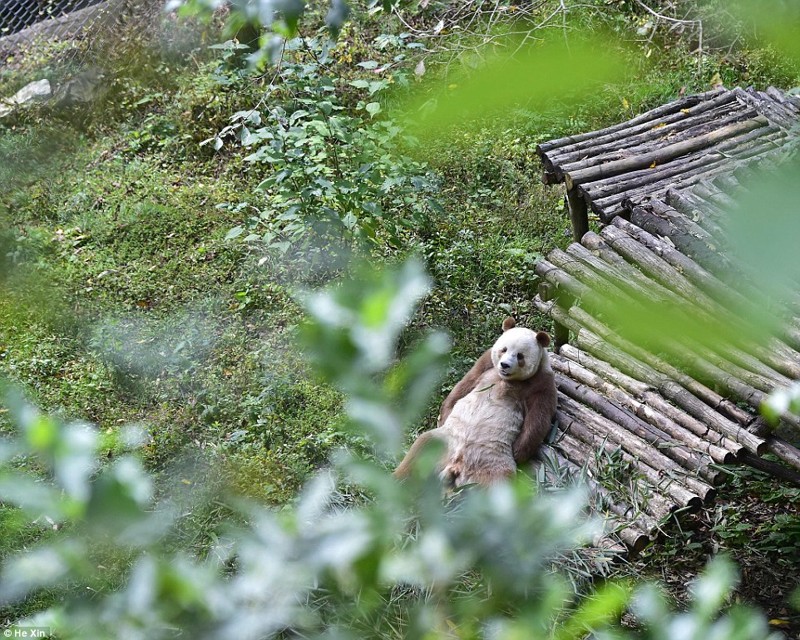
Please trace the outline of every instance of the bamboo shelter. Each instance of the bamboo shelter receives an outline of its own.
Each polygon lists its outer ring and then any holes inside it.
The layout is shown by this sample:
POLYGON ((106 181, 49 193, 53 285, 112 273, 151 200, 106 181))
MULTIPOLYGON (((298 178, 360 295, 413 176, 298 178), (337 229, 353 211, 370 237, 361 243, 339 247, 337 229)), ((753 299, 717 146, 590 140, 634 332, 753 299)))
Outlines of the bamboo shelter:
POLYGON ((725 216, 750 173, 776 165, 797 149, 800 99, 771 88, 764 92, 735 88, 684 97, 612 127, 540 144, 545 183, 563 182, 575 240, 565 251, 555 249, 535 267, 541 283, 534 305, 555 321, 556 351, 552 358, 559 394, 556 441, 545 449, 546 460, 587 478, 618 537, 634 552, 650 542, 673 513, 701 509, 723 489, 724 465, 745 463, 791 483, 800 484, 800 418, 787 416, 776 431, 758 413, 768 393, 800 379, 800 292, 787 290, 780 305, 765 300, 728 255, 725 216), (773 333, 751 338, 743 318, 754 305, 774 304, 781 321, 773 333), (603 480, 611 467, 624 470, 629 480, 624 492, 603 480), (700 325, 720 329, 712 342, 680 328, 700 325), (679 327, 673 331, 639 332, 636 323, 679 327), (602 226, 598 232, 589 231, 588 212, 596 214, 602 226))

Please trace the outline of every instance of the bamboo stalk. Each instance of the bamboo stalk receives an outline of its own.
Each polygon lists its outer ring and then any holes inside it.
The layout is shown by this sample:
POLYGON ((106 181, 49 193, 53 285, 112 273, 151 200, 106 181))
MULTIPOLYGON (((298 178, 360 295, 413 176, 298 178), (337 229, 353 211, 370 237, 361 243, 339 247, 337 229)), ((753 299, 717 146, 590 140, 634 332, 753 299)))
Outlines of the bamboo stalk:
MULTIPOLYGON (((685 173, 690 170, 726 162, 730 164, 731 159, 743 159, 775 147, 777 141, 785 139, 786 134, 777 127, 770 126, 750 131, 724 141, 714 147, 701 149, 666 163, 635 170, 613 178, 606 178, 582 184, 579 188, 582 192, 596 199, 650 184, 659 182, 665 178, 685 173)), ((571 165, 563 165, 562 170, 567 171, 580 167, 575 163, 571 165)), ((591 162, 598 163, 597 158, 583 161, 585 166, 590 166, 591 162)))
POLYGON ((694 151, 711 146, 730 137, 768 125, 767 119, 762 116, 757 116, 751 120, 729 125, 691 139, 668 145, 644 154, 582 169, 564 174, 564 178, 568 189, 572 189, 577 185, 603 178, 621 174, 632 170, 645 168, 653 163, 660 164, 694 151))
POLYGON ((602 238, 592 231, 584 235, 581 244, 573 243, 567 249, 567 253, 582 262, 607 279, 616 286, 622 289, 635 300, 643 300, 657 298, 664 303, 671 301, 674 295, 671 291, 662 291, 661 287, 654 289, 652 280, 648 280, 640 271, 632 266, 610 249, 602 238), (609 259, 611 252, 621 261, 609 259))
POLYGON ((570 345, 565 345, 559 355, 599 375, 624 389, 633 396, 704 441, 711 443, 718 450, 725 451, 724 458, 719 462, 728 463, 743 450, 742 445, 724 436, 688 413, 679 407, 668 402, 660 395, 653 391, 657 388, 626 375, 607 362, 599 359, 570 345))
MULTIPOLYGON (((575 257, 555 248, 548 254, 547 258, 551 263, 582 283, 593 291, 592 300, 599 295, 604 297, 604 299, 617 305, 637 305, 637 301, 623 290, 618 284, 603 277, 602 272, 594 271, 575 257)), ((602 307, 609 307, 608 303, 603 302, 602 307)))
POLYGON ((779 458, 796 469, 800 469, 800 452, 798 449, 781 438, 776 436, 772 436, 766 439, 766 450, 779 458))
POLYGON ((774 102, 761 99, 756 95, 737 87, 732 90, 737 99, 741 101, 742 103, 753 107, 766 116, 771 121, 790 131, 798 123, 792 112, 787 112, 774 102))
POLYGON ((708 403, 655 369, 631 356, 619 348, 605 341, 584 326, 580 322, 556 305, 544 303, 536 297, 533 302, 539 310, 570 329, 575 337, 575 342, 579 348, 610 363, 627 374, 658 389, 666 399, 673 402, 699 421, 747 449, 760 455, 767 449, 763 439, 754 435, 732 420, 718 412, 718 404, 713 401, 708 403))
POLYGON ((586 168, 593 165, 618 160, 631 155, 649 152, 658 147, 663 147, 667 140, 676 142, 706 133, 721 126, 752 118, 758 115, 756 110, 732 103, 708 112, 697 118, 684 118, 671 123, 660 123, 641 133, 627 136, 622 139, 580 150, 558 157, 559 172, 566 173, 586 168))
POLYGON ((652 435, 663 440, 671 438, 686 446, 689 451, 700 452, 708 457, 702 459, 702 463, 706 468, 704 477, 714 484, 719 478, 718 472, 708 471, 707 466, 711 461, 723 464, 733 462, 735 457, 732 453, 700 437, 665 415, 649 406, 640 398, 633 397, 623 389, 604 380, 597 374, 571 360, 555 355, 550 361, 555 371, 599 392, 620 406, 632 412, 636 416, 658 430, 652 435))
POLYGON ((618 433, 612 422, 595 413, 589 411, 575 403, 565 403, 559 411, 559 420, 563 416, 566 422, 571 417, 568 428, 570 433, 599 450, 604 450, 612 455, 617 451, 624 462, 631 465, 651 484, 659 491, 670 497, 681 507, 686 507, 695 511, 703 505, 703 498, 680 482, 686 479, 685 470, 657 453, 654 449, 637 447, 629 438, 624 444, 617 440, 618 433))
POLYGON ((712 250, 715 240, 704 230, 685 218, 681 219, 674 216, 669 218, 656 215, 652 210, 637 205, 631 211, 630 221, 655 236, 669 237, 671 241, 681 252, 690 257, 709 271, 715 274, 736 272, 735 267, 726 257, 712 250))
MULTIPOLYGON (((718 356, 713 356, 714 364, 730 373, 748 381, 750 385, 763 391, 770 391, 774 381, 781 383, 787 378, 777 371, 800 376, 800 355, 778 338, 769 340, 766 349, 759 347, 755 342, 742 339, 752 334, 751 327, 741 322, 738 317, 696 286, 681 273, 660 256, 629 236, 621 228, 634 226, 623 222, 603 230, 603 239, 608 241, 613 249, 635 263, 665 288, 660 291, 652 282, 648 291, 650 300, 657 301, 655 294, 661 299, 667 297, 667 292, 676 291, 683 300, 673 302, 680 306, 691 301, 693 307, 700 306, 709 315, 701 314, 697 320, 709 327, 716 326, 722 321, 729 327, 729 338, 743 337, 735 341, 741 348, 751 351, 758 359, 725 342, 713 345, 720 356, 733 360, 736 364, 730 365, 718 356)), ((584 240, 591 246, 600 245, 592 235, 584 240)), ((638 270, 628 269, 629 276, 640 278, 638 270)), ((744 311, 751 306, 740 297, 746 306, 738 311, 744 311)), ((603 253, 603 258, 609 258, 608 253, 603 253)), ((619 269, 625 268, 615 261, 619 269)))
MULTIPOLYGON (((738 315, 748 315, 748 310, 758 306, 763 307, 767 303, 759 291, 740 278, 737 282, 737 286, 743 293, 731 287, 666 242, 657 238, 643 229, 623 219, 618 217, 611 224, 668 263, 695 286, 711 298, 730 309, 735 310, 738 315)), ((779 384, 785 384, 790 378, 777 372, 774 368, 769 368, 770 374, 756 364, 743 364, 746 368, 757 367, 753 371, 773 378, 779 384)), ((584 242, 592 240, 592 236, 588 235, 584 242)), ((787 318, 787 322, 794 322, 792 318, 787 318)))
POLYGON ((800 473, 796 470, 777 463, 766 460, 744 450, 738 459, 738 462, 745 464, 761 471, 781 480, 790 482, 800 487, 800 473))
MULTIPOLYGON (((559 373, 556 377, 558 390, 575 401, 590 408, 607 419, 620 429, 613 438, 628 448, 632 447, 638 451, 630 451, 635 454, 646 449, 652 449, 686 471, 705 477, 712 483, 717 480, 718 473, 709 468, 710 458, 697 454, 670 435, 640 419, 611 400, 601 395, 590 388, 559 373)), ((702 485, 711 490, 711 486, 698 479, 699 484, 691 488, 699 493, 703 491, 702 485)), ((569 406, 565 401, 562 397, 562 406, 569 406)), ((701 497, 706 498, 706 494, 700 493, 701 497)))
MULTIPOLYGON (((585 442, 576 436, 573 432, 573 425, 577 423, 576 419, 560 410, 556 415, 564 427, 556 446, 564 452, 565 456, 579 466, 588 470, 593 473, 595 478, 600 478, 606 470, 598 459, 598 455, 601 451, 612 456, 618 448, 605 442, 601 446, 585 442)), ((658 522, 664 522, 670 515, 683 506, 671 496, 662 492, 642 475, 640 478, 633 478, 635 493, 645 497, 641 504, 632 506, 658 522)))
MULTIPOLYGON (((705 385, 658 356, 620 336, 603 324, 581 307, 572 306, 567 313, 582 325, 603 339, 610 342, 640 361, 648 365, 668 378, 673 380, 722 413, 745 427, 753 420, 752 416, 738 407, 733 403, 705 385)), ((726 381, 721 378, 720 382, 726 381)))
POLYGON ((585 484, 598 506, 606 511, 604 515, 606 522, 614 527, 616 533, 625 543, 631 551, 638 553, 650 543, 659 530, 657 521, 645 513, 636 513, 633 507, 619 503, 616 498, 612 496, 610 492, 554 447, 546 444, 542 449, 542 453, 556 461, 559 467, 568 469, 574 481, 580 483, 585 484))
MULTIPOLYGON (((664 115, 678 113, 684 108, 692 107, 709 99, 720 94, 721 90, 716 89, 708 92, 685 97, 673 102, 652 109, 625 122, 591 132, 571 136, 567 136, 541 144, 536 149, 541 153, 546 153, 560 147, 573 146, 591 140, 595 140, 609 134, 627 130, 634 126, 652 121, 664 115)), ((729 91, 725 91, 724 100, 729 101, 734 100, 734 95, 729 91)))

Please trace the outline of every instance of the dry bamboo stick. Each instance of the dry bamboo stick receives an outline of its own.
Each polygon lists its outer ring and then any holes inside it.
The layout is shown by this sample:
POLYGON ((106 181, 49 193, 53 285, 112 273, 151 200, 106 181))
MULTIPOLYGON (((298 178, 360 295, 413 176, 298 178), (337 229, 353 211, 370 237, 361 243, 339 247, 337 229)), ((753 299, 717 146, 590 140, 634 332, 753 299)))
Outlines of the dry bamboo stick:
POLYGON ((720 462, 728 463, 743 450, 742 445, 724 436, 688 413, 679 407, 668 402, 655 391, 656 387, 652 386, 626 375, 607 362, 599 359, 570 345, 565 345, 560 352, 560 356, 590 370, 624 389, 645 404, 703 440, 709 442, 715 447, 715 451, 721 450, 725 452, 724 457, 720 462))
POLYGON ((733 111, 729 105, 710 111, 695 119, 684 119, 663 125, 659 124, 640 134, 629 135, 622 139, 595 146, 585 150, 580 150, 558 157, 559 172, 566 173, 586 168, 595 164, 618 160, 635 154, 646 153, 658 147, 663 147, 668 140, 675 142, 703 134, 731 123, 753 118, 759 114, 755 109, 733 105, 733 111))
POLYGON ((767 451, 773 454, 796 469, 800 469, 800 451, 795 447, 778 436, 769 436, 766 441, 766 447, 767 451))
MULTIPOLYGON (((713 90, 708 92, 685 97, 673 102, 652 109, 625 122, 591 132, 561 138, 540 144, 537 149, 541 153, 546 153, 558 148, 568 146, 572 147, 587 141, 595 140, 609 134, 625 131, 636 125, 649 122, 668 114, 680 113, 681 109, 693 107, 699 103, 702 103, 715 96, 719 99, 720 90, 713 90)), ((734 99, 734 95, 729 91, 725 91, 722 97, 729 102, 734 99)))
POLYGON ((750 120, 729 125, 691 139, 668 145, 644 154, 582 169, 564 174, 564 178, 568 189, 572 189, 576 185, 650 166, 653 163, 660 164, 697 150, 711 146, 730 137, 768 125, 767 119, 762 116, 758 116, 750 120))
MULTIPOLYGON (((718 472, 709 469, 710 458, 699 454, 685 446, 685 442, 677 441, 674 437, 647 423, 611 400, 603 396, 586 386, 559 373, 556 377, 558 390, 570 398, 590 408, 610 421, 621 430, 613 437, 626 447, 651 448, 672 461, 686 471, 702 477, 713 483, 718 480, 718 472)), ((562 396, 562 406, 569 406, 566 402, 562 396)), ((693 490, 702 491, 698 484, 693 490)))
MULTIPOLYGON (((590 196, 589 191, 599 180, 578 185, 578 189, 591 204, 592 210, 599 214, 602 221, 606 222, 623 210, 627 210, 647 199, 653 200, 660 199, 671 188, 679 188, 686 189, 703 180, 708 180, 731 172, 737 163, 748 162, 750 158, 757 156, 763 157, 775 149, 775 142, 772 137, 779 134, 763 135, 764 139, 731 151, 728 157, 720 157, 704 165, 692 168, 683 166, 691 154, 660 165, 674 174, 663 176, 655 175, 652 180, 645 183, 641 186, 629 189, 621 189, 602 197, 590 196), (680 171, 670 171, 674 167, 680 168, 680 171)), ((613 181, 626 178, 634 172, 629 172, 623 176, 617 175, 607 180, 613 181)), ((770 130, 765 127, 751 133, 759 133, 770 130)), ((658 166, 650 171, 659 171, 658 166)))
POLYGON ((784 94, 780 90, 773 86, 769 86, 766 90, 766 95, 790 109, 795 113, 800 112, 800 108, 789 100, 789 98, 784 94))
MULTIPOLYGON (((580 324, 613 343, 623 350, 671 378, 677 381, 706 402, 742 424, 749 423, 746 413, 705 386, 642 348, 635 345, 614 333, 580 308, 573 306, 569 311, 569 315, 575 317, 580 324)), ((536 264, 537 274, 554 283, 566 288, 572 297, 587 300, 597 308, 609 308, 609 302, 602 297, 595 295, 591 288, 582 283, 569 274, 557 268, 545 259, 536 264)))
MULTIPOLYGON (((748 131, 727 139, 712 147, 699 149, 670 161, 633 170, 615 177, 609 177, 582 183, 580 190, 595 199, 605 197, 621 191, 629 191, 636 187, 659 182, 667 177, 689 172, 689 170, 723 162, 730 162, 730 158, 744 158, 761 152, 774 146, 775 141, 785 137, 785 133, 777 127, 770 126, 748 131)), ((563 172, 573 171, 605 161, 597 158, 587 160, 562 167, 563 172)), ((720 123, 714 123, 713 127, 718 127, 720 123)))
POLYGON ((568 328, 574 334, 576 343, 579 348, 607 361, 622 371, 658 389, 664 396, 696 419, 745 448, 760 455, 767 449, 763 439, 754 435, 738 424, 717 411, 717 404, 713 401, 708 403, 655 369, 631 356, 619 348, 605 341, 584 326, 565 311, 553 303, 544 303, 538 297, 534 299, 535 306, 542 312, 549 315, 557 322, 568 328))
POLYGON ((578 482, 584 482, 593 493, 602 501, 602 505, 623 521, 632 523, 649 536, 657 534, 661 529, 657 520, 634 505, 620 502, 619 497, 612 495, 611 491, 598 482, 596 478, 590 474, 587 466, 575 463, 557 449, 561 447, 562 443, 575 442, 574 438, 567 433, 560 432, 561 439, 556 443, 542 447, 546 455, 552 456, 560 466, 565 467, 569 470, 574 480, 578 482))
MULTIPOLYGON (((739 347, 752 352, 769 366, 762 365, 750 355, 724 343, 713 345, 722 357, 734 360, 737 364, 732 368, 724 364, 717 364, 723 369, 748 381, 750 385, 765 391, 771 391, 773 379, 782 377, 777 371, 800 375, 800 355, 778 338, 770 339, 765 349, 743 338, 752 334, 749 326, 741 322, 738 315, 731 312, 696 286, 659 255, 626 234, 619 224, 605 229, 602 233, 613 249, 635 263, 669 291, 676 291, 683 299, 676 303, 683 306, 690 301, 693 306, 700 305, 709 315, 702 314, 698 320, 709 326, 717 326, 722 320, 730 328, 729 333, 739 347), (748 366, 753 367, 753 372, 746 370, 748 366), (738 326, 740 330, 733 330, 738 326)), ((597 246, 597 241, 590 235, 584 242, 597 246)), ((628 273, 634 277, 638 277, 638 270, 630 269, 628 273)), ((655 294, 658 288, 651 286, 650 293, 655 294)), ((667 295, 661 290, 658 297, 663 298, 667 295)))
POLYGON ((699 452, 708 457, 701 459, 706 468, 704 477, 714 484, 718 479, 719 473, 707 471, 707 466, 710 462, 731 463, 735 458, 734 454, 700 437, 647 404, 640 398, 633 397, 623 389, 604 380, 597 374, 571 360, 555 355, 551 359, 552 367, 560 373, 603 394, 614 402, 631 411, 639 418, 659 430, 663 434, 662 438, 671 438, 681 442, 691 451, 699 452))
POLYGON ((548 254, 547 258, 553 265, 562 269, 570 275, 591 288, 595 292, 618 304, 625 305, 637 305, 636 300, 627 294, 618 284, 603 277, 602 272, 595 271, 584 264, 576 257, 555 248, 548 254))
POLYGON ((730 210, 736 206, 736 201, 718 190, 713 188, 706 181, 702 180, 692 186, 692 192, 705 201, 714 203, 718 205, 724 210, 730 210))
POLYGON ((771 121, 786 129, 791 129, 797 125, 797 121, 793 113, 788 113, 773 102, 759 99, 758 96, 737 87, 733 91, 734 95, 744 104, 751 106, 763 114, 771 121))
MULTIPOLYGON (((763 306, 766 302, 756 288, 750 286, 746 281, 738 280, 737 286, 745 295, 734 289, 666 242, 657 238, 643 229, 619 217, 611 223, 616 227, 668 263, 695 286, 722 305, 735 311, 739 315, 748 315, 748 310, 758 305, 763 306)), ((789 378, 770 368, 778 384, 785 384, 789 378)), ((771 375, 763 370, 751 369, 769 377, 771 375)), ((748 369, 752 366, 744 363, 748 369)))
POLYGON ((772 378, 773 375, 782 377, 788 381, 785 377, 764 366, 760 367, 754 366, 753 369, 767 369, 771 375, 763 375, 749 368, 744 362, 762 363, 748 354, 736 350, 725 345, 720 345, 720 350, 724 352, 724 356, 698 340, 688 339, 684 342, 690 349, 700 355, 703 359, 727 374, 735 377, 763 393, 770 393, 778 386, 782 385, 772 378))
MULTIPOLYGON (((609 455, 613 455, 618 449, 604 440, 602 444, 595 444, 593 439, 589 438, 592 442, 587 443, 576 436, 573 432, 575 424, 580 424, 570 415, 558 410, 557 416, 563 427, 559 440, 556 444, 564 453, 566 457, 579 466, 587 469, 597 478, 603 477, 605 469, 601 468, 601 461, 597 458, 601 451, 609 455)), ((641 504, 631 506, 637 510, 644 513, 659 522, 664 522, 670 515, 684 506, 670 495, 660 490, 642 475, 641 478, 633 478, 633 485, 634 493, 645 497, 641 504)))
MULTIPOLYGON (((741 425, 748 426, 754 417, 742 410, 732 402, 711 389, 707 386, 658 356, 620 336, 606 326, 581 307, 574 306, 569 309, 568 314, 577 320, 580 324, 605 340, 611 342, 616 346, 640 361, 645 363, 668 378, 676 382, 714 408, 741 425)), ((718 381, 724 383, 724 378, 718 381)))
POLYGON ((796 470, 778 463, 773 462, 757 456, 749 452, 744 451, 739 457, 738 461, 782 480, 790 482, 796 485, 800 486, 800 473, 796 470))
POLYGON ((714 274, 729 273, 736 273, 736 269, 727 257, 711 249, 714 245, 715 239, 697 225, 684 217, 672 216, 668 218, 657 215, 647 207, 637 206, 631 210, 631 222, 656 236, 669 237, 671 241, 681 252, 690 257, 705 268, 714 274))
POLYGON ((660 287, 654 289, 652 281, 647 279, 638 269, 634 268, 623 259, 621 263, 616 261, 608 261, 598 256, 604 256, 605 242, 595 232, 589 232, 581 239, 581 244, 573 243, 567 249, 567 253, 593 269, 597 273, 608 280, 616 286, 622 289, 635 300, 657 299, 654 304, 668 303, 675 296, 669 291, 663 292, 660 287))
POLYGON ((568 458, 551 445, 546 445, 541 448, 541 453, 553 459, 560 467, 568 470, 574 482, 584 484, 595 499, 597 506, 606 511, 603 515, 607 522, 614 526, 615 532, 632 551, 638 553, 652 541, 660 529, 656 520, 644 513, 634 513, 635 509, 631 506, 621 504, 613 497, 609 491, 568 458))
MULTIPOLYGON (((671 497, 681 507, 686 507, 695 510, 702 506, 704 499, 696 492, 691 490, 683 481, 690 479, 681 467, 649 447, 639 447, 632 439, 620 434, 612 422, 576 403, 564 403, 559 412, 559 419, 573 418, 568 427, 570 433, 597 449, 604 449, 611 454, 618 450, 623 461, 634 466, 645 479, 660 491, 671 497)), ((707 487, 711 500, 715 492, 712 487, 707 487)))

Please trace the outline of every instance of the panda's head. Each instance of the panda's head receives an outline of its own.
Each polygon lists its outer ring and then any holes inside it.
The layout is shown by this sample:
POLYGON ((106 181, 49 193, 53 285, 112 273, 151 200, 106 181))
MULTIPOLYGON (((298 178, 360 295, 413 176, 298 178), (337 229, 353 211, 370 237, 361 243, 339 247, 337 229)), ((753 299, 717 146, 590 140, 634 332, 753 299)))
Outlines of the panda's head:
POLYGON ((544 332, 535 332, 529 329, 516 327, 513 318, 507 318, 503 324, 504 332, 492 347, 491 352, 493 366, 502 378, 509 380, 525 380, 531 377, 541 368, 543 363, 547 363, 546 349, 550 343, 550 336, 544 332))

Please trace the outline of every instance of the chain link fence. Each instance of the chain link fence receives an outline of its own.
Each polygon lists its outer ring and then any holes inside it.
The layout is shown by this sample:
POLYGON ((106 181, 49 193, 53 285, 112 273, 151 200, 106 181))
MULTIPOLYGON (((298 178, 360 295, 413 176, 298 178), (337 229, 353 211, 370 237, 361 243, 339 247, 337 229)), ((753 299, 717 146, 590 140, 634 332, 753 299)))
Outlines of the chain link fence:
POLYGON ((62 60, 78 58, 87 59, 110 41, 122 29, 146 30, 156 24, 163 8, 163 0, 0 0, 0 66, 10 66, 31 54, 47 55, 52 54, 62 60))

